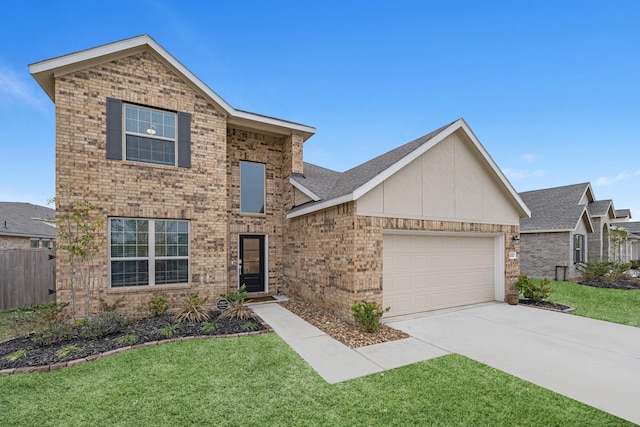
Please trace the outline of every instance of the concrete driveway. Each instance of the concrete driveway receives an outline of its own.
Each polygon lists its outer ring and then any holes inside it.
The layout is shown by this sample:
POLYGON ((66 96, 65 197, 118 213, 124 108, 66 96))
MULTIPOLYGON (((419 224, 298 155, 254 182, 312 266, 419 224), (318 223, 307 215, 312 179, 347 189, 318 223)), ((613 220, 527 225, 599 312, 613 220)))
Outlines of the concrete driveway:
POLYGON ((470 307, 448 312, 437 312, 409 319, 392 319, 384 323, 408 333, 417 339, 446 351, 460 354, 640 425, 640 329, 581 317, 522 306, 510 306, 506 304, 497 303, 488 305, 470 307))

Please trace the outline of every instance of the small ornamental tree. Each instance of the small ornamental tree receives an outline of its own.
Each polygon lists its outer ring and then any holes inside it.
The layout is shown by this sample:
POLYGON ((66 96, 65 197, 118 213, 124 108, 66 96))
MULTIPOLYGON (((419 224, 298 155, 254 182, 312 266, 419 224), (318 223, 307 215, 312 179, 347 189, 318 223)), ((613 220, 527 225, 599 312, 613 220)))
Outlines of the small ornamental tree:
POLYGON ((71 291, 72 308, 75 319, 78 304, 77 297, 78 290, 82 290, 84 295, 84 309, 85 317, 89 316, 93 294, 95 278, 93 272, 92 263, 93 255, 92 250, 96 232, 102 228, 104 224, 103 218, 97 216, 98 208, 89 202, 83 201, 73 201, 73 188, 68 185, 61 185, 55 198, 51 199, 50 203, 55 204, 57 215, 56 223, 57 235, 57 256, 64 256, 69 265, 69 280, 71 291))
POLYGON ((622 244, 628 240, 628 230, 624 228, 618 227, 613 227, 609 232, 612 243, 614 253, 613 256, 615 262, 622 263, 622 244))

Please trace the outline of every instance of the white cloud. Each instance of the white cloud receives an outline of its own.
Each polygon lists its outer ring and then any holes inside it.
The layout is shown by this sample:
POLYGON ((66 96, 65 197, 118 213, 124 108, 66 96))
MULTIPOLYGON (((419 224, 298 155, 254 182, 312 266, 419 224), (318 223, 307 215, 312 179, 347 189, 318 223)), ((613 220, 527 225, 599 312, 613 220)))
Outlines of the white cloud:
POLYGON ((547 175, 549 171, 541 169, 539 170, 533 171, 532 174, 535 177, 542 177, 547 175))
POLYGON ((527 163, 531 163, 538 159, 539 156, 538 156, 534 154, 525 154, 521 156, 521 160, 527 163))
POLYGON ((513 180, 518 180, 522 179, 526 176, 526 172, 512 169, 503 169, 503 173, 507 176, 508 179, 513 180))
POLYGON ((34 94, 32 85, 27 80, 28 76, 17 73, 9 68, 0 64, 0 101, 8 103, 12 100, 35 107, 42 107, 42 103, 40 98, 34 94))
POLYGON ((636 171, 635 174, 636 175, 640 175, 640 169, 636 171))
POLYGON ((622 172, 617 175, 613 177, 601 176, 596 182, 596 184, 605 186, 614 184, 617 182, 628 178, 629 176, 626 172, 622 172))

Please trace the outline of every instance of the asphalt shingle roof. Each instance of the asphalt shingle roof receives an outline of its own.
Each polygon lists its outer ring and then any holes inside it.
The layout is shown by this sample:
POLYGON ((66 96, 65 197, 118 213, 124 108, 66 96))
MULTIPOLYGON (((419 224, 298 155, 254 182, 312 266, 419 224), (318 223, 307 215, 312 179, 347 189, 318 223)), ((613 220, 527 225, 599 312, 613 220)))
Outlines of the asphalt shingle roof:
POLYGON ((615 223, 611 224, 612 226, 625 228, 626 229, 631 233, 640 235, 640 221, 635 221, 637 222, 625 222, 615 223))
POLYGON ((55 210, 53 209, 28 203, 12 202, 0 202, 0 235, 46 238, 55 238, 56 228, 42 221, 42 219, 55 219, 55 210))
POLYGON ((303 176, 293 176, 292 178, 321 197, 321 201, 307 203, 301 206, 309 206, 315 203, 340 197, 351 193, 429 141, 445 129, 456 122, 452 122, 430 133, 344 172, 338 172, 305 162, 303 176))
POLYGON ((630 209, 617 209, 616 208, 615 213, 616 218, 624 218, 626 217, 631 218, 631 213, 630 209))
POLYGON ((523 218, 520 222, 521 231, 569 230, 576 228, 579 221, 584 213, 586 206, 579 204, 590 183, 581 183, 580 184, 537 190, 519 193, 521 198, 531 211, 531 218, 523 218))
POLYGON ((606 215, 614 201, 610 200, 600 200, 589 203, 588 206, 589 211, 592 216, 602 216, 606 215))

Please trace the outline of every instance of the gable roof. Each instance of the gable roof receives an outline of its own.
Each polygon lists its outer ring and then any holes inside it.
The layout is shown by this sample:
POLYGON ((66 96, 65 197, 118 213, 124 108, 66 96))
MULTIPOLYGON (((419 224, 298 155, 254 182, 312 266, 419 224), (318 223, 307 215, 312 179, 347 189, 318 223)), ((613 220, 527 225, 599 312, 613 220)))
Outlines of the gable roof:
POLYGON ((586 196, 593 201, 593 193, 589 182, 577 184, 531 191, 520 193, 521 198, 531 210, 531 218, 525 218, 520 221, 521 232, 552 231, 571 231, 577 228, 580 221, 584 220, 591 232, 593 228, 586 205, 581 205, 580 201, 586 196))
POLYGON ((55 104, 55 77, 77 71, 103 63, 147 51, 151 53, 174 72, 197 90, 207 99, 221 108, 228 116, 228 123, 283 135, 295 133, 301 135, 305 141, 315 133, 315 128, 305 125, 235 109, 230 105, 148 35, 142 35, 135 37, 46 60, 29 65, 30 73, 55 104))
POLYGON ((609 199, 610 200, 602 200, 594 201, 588 204, 588 209, 591 216, 594 217, 604 216, 609 214, 611 218, 615 218, 615 211, 613 205, 613 201, 609 199))
POLYGON ((618 218, 632 218, 632 217, 630 209, 616 209, 615 212, 615 217, 618 218))
POLYGON ((463 119, 459 119, 430 133, 344 172, 337 172, 308 163, 304 163, 304 174, 291 176, 291 183, 298 188, 303 187, 315 193, 319 198, 311 202, 295 207, 288 213, 287 217, 291 218, 303 215, 343 203, 358 199, 447 137, 459 130, 464 131, 485 162, 507 190, 521 217, 530 215, 529 209, 525 205, 504 175, 484 148, 463 119))
POLYGON ((627 229, 629 232, 635 234, 640 235, 640 221, 635 221, 637 222, 623 222, 611 224, 613 226, 627 229))
POLYGON ((56 230, 54 225, 42 220, 55 219, 55 210, 53 209, 28 203, 12 202, 0 202, 0 235, 10 236, 42 238, 55 238, 56 230))

